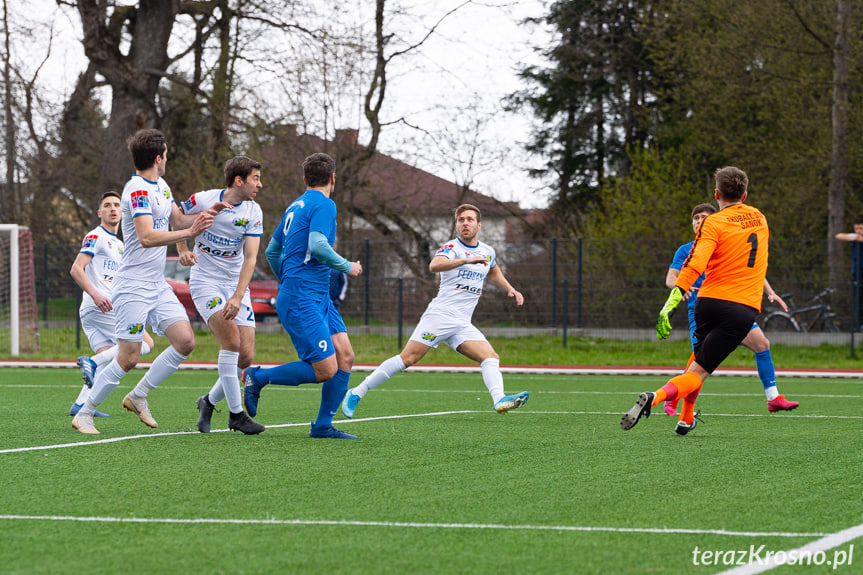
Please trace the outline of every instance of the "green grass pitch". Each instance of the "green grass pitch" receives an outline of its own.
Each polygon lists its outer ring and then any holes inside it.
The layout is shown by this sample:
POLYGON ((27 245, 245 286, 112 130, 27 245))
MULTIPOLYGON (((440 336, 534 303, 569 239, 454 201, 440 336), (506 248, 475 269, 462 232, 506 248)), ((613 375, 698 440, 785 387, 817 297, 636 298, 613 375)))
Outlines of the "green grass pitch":
MULTIPOLYGON (((399 374, 361 401, 353 421, 337 416, 336 426, 360 436, 358 441, 309 439, 308 428, 318 409, 320 386, 264 389, 257 420, 270 428, 258 437, 227 431, 227 408, 214 415, 214 433, 195 433, 196 400, 215 380, 215 371, 180 371, 151 394, 150 406, 160 428, 151 431, 119 406, 122 398, 144 372, 130 373, 102 406, 112 417, 96 421, 100 436, 83 436, 72 429, 68 410, 80 387, 78 370, 3 368, 0 377, 0 573, 590 573, 719 573, 732 568, 727 554, 764 546, 762 553, 792 550, 863 523, 860 483, 863 381, 855 379, 782 379, 781 391, 802 405, 792 413, 768 414, 758 378, 714 377, 707 382, 698 402, 704 421, 689 437, 674 436, 674 421, 659 409, 628 432, 620 431, 619 419, 642 391, 662 386, 663 377, 505 375, 507 393, 530 390, 529 403, 505 416, 495 414, 479 373, 409 373, 399 374), (725 562, 704 558, 704 550, 723 551, 725 562)), ((771 573, 863 573, 863 549, 858 549, 851 565, 781 566, 771 573)), ((820 556, 831 561, 862 543, 859 534, 820 556)), ((352 386, 367 375, 354 373, 352 386)))

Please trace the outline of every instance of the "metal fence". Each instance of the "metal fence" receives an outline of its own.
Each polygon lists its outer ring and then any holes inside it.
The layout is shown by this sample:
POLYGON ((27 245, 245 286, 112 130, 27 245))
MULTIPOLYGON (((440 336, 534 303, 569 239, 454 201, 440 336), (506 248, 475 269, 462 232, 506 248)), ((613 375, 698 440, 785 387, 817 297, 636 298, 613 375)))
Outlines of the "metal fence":
MULTIPOLYGON (((679 240, 589 239, 563 240, 553 238, 495 246, 500 267, 511 284, 525 295, 525 306, 519 307, 498 288, 488 283, 474 315, 474 323, 489 335, 557 333, 627 339, 651 337, 657 313, 668 293, 663 281, 679 240)), ((358 332, 394 334, 401 329, 408 334, 438 290, 438 278, 435 274, 414 275, 408 263, 400 259, 391 241, 341 242, 336 248, 349 259, 362 261, 365 274, 350 281, 342 312, 349 326, 365 326, 358 332)), ((81 292, 68 274, 78 246, 38 244, 34 247, 35 287, 41 347, 50 346, 52 337, 76 337, 86 350, 87 344, 77 327, 76 305, 81 292), (73 335, 48 328, 71 327, 73 335)), ((798 304, 827 287, 829 272, 826 262, 827 244, 825 240, 771 240, 768 278, 778 293, 794 292, 798 304)), ((830 303, 845 331, 852 331, 851 261, 849 249, 847 284, 836 286, 830 303)), ((679 313, 672 319, 678 337, 686 337, 686 313, 679 313)), ((427 269, 431 254, 413 268, 427 269)), ((8 353, 0 350, 0 358, 8 353)))

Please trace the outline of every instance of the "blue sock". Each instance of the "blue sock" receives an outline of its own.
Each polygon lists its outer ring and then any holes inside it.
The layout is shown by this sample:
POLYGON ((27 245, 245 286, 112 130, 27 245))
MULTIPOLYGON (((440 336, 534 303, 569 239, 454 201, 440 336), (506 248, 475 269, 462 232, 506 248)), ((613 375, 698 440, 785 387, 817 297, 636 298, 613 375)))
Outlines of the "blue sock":
POLYGON ((258 370, 254 373, 254 377, 260 384, 264 385, 272 383, 278 385, 296 386, 307 383, 317 383, 317 377, 314 369, 310 364, 303 361, 295 361, 271 368, 258 370))
POLYGON ((769 349, 755 354, 756 364, 758 373, 763 385, 764 389, 776 386, 776 382, 775 369, 770 350, 769 349))
POLYGON ((339 407, 349 387, 349 383, 350 373, 342 370, 338 370, 335 376, 331 379, 323 383, 321 391, 321 402, 317 418, 313 425, 316 427, 331 427, 333 417, 337 412, 339 407))

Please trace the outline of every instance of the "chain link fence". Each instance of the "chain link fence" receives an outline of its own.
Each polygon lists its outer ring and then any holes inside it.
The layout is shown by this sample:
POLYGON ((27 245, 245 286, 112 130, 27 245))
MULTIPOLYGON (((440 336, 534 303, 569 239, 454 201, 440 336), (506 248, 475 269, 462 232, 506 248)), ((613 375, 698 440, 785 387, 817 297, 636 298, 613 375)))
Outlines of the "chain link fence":
MULTIPOLYGON (((652 339, 656 314, 669 293, 663 282, 679 240, 612 239, 585 239, 565 240, 552 238, 495 246, 500 267, 511 284, 525 295, 525 304, 520 308, 498 288, 488 283, 474 315, 474 321, 487 335, 521 335, 547 333, 615 339, 652 339)), ((419 276, 409 270, 426 270, 433 253, 429 253, 424 262, 403 261, 391 241, 342 242, 336 247, 346 258, 363 262, 364 274, 350 281, 342 312, 352 332, 408 335, 439 288, 437 275, 429 273, 419 276)), ((74 338, 84 351, 89 347, 76 321, 81 292, 68 273, 79 247, 64 245, 35 245, 33 249, 40 347, 45 348, 58 338, 74 338)), ((827 287, 829 272, 826 262, 827 240, 771 240, 768 279, 779 294, 794 293, 795 302, 801 304, 827 287)), ((850 253, 849 249, 847 284, 835 286, 828 302, 845 336, 854 329, 850 253)), ((674 337, 688 337, 686 313, 673 316, 674 337)), ((261 328, 280 329, 279 325, 270 322, 261 328)), ((782 335, 769 335, 775 341, 782 335)))

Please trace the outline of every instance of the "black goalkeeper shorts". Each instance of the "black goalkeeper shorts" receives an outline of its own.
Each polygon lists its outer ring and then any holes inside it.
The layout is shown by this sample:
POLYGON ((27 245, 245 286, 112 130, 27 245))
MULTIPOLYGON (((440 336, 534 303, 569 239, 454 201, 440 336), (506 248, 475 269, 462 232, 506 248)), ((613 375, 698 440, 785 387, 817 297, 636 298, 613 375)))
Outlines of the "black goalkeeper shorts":
POLYGON ((758 313, 756 309, 746 305, 729 301, 699 296, 695 305, 695 334, 696 342, 694 346, 695 361, 710 374, 737 348, 750 331, 758 313))

